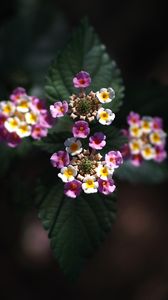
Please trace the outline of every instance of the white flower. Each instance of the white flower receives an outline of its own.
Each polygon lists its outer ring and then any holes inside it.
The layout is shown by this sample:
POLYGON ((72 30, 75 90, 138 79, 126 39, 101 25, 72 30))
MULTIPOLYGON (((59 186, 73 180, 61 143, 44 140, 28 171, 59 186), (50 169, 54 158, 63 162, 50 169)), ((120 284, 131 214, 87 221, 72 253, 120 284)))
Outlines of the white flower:
POLYGON ((152 127, 153 123, 152 122, 152 118, 150 117, 143 117, 141 121, 141 126, 143 133, 145 133, 146 134, 151 132, 152 131, 152 127))
POLYGON ((20 120, 16 117, 11 117, 7 119, 4 124, 5 128, 10 132, 15 132, 19 126, 20 124, 20 120))
POLYGON ((151 143, 155 145, 159 145, 158 146, 163 144, 165 142, 166 134, 163 130, 158 130, 153 132, 152 132, 149 137, 151 143))
POLYGON ((146 144, 143 148, 141 152, 142 157, 147 160, 150 160, 154 158, 156 153, 155 154, 155 150, 150 144, 146 144))
POLYGON ((98 190, 98 182, 97 182, 95 177, 93 176, 89 176, 89 175, 85 177, 82 184, 82 188, 84 192, 88 194, 92 193, 96 193, 98 190))
POLYGON ((100 91, 96 92, 96 96, 101 103, 108 103, 112 101, 115 96, 115 93, 113 89, 111 88, 105 89, 107 88, 104 88, 100 89, 100 91))
POLYGON ((78 154, 82 152, 82 145, 79 139, 78 141, 76 138, 68 138, 65 142, 64 144, 66 148, 66 151, 72 155, 73 156, 78 154))
POLYGON ((21 122, 19 126, 16 130, 17 135, 21 138, 27 137, 31 135, 31 126, 30 126, 26 123, 25 122, 21 122))
POLYGON ((97 118, 99 122, 100 123, 104 125, 110 125, 115 118, 115 114, 109 109, 100 108, 97 113, 97 118))
POLYGON ((77 174, 77 170, 71 165, 70 165, 66 167, 64 167, 61 169, 59 175, 58 173, 58 177, 60 177, 61 178, 63 182, 68 182, 73 180, 77 174))
POLYGON ((130 126, 129 131, 129 132, 131 136, 132 137, 137 138, 141 137, 141 136, 143 132, 142 133, 142 128, 141 128, 137 125, 132 125, 134 126, 130 126))
POLYGON ((115 170, 111 168, 106 165, 100 164, 96 169, 97 175, 98 177, 104 180, 108 180, 106 179, 111 178, 114 171, 115 170))
POLYGON ((38 119, 38 114, 33 112, 27 112, 25 115, 25 119, 28 124, 35 125, 37 123, 38 119))
POLYGON ((143 143, 141 139, 132 139, 129 143, 130 151, 131 149, 131 154, 135 154, 135 155, 140 153, 141 149, 143 145, 143 143))
POLYGON ((15 105, 10 101, 3 101, 1 102, 0 103, 0 112, 6 116, 12 116, 14 114, 15 110, 15 105))
POLYGON ((29 110, 30 104, 29 97, 25 96, 21 98, 17 104, 17 111, 24 113, 28 112, 29 110))

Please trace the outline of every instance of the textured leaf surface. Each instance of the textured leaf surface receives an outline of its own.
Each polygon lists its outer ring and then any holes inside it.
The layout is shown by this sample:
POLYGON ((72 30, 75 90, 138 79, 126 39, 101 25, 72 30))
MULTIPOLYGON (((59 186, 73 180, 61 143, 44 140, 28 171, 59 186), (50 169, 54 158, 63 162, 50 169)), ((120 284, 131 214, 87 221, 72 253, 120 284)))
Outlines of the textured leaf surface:
POLYGON ((115 62, 111 60, 108 54, 104 45, 102 44, 94 30, 88 23, 85 19, 78 28, 73 34, 69 42, 63 51, 59 54, 57 56, 50 68, 47 78, 45 90, 47 95, 50 102, 54 102, 57 99, 61 99, 63 100, 68 99, 71 94, 75 92, 72 83, 73 78, 75 74, 82 70, 89 72, 92 78, 92 83, 89 88, 96 91, 103 87, 107 87, 112 86, 116 93, 116 97, 112 103, 111 102, 111 107, 115 113, 119 108, 122 102, 124 87, 123 89, 122 81, 119 69, 117 67, 115 62))
POLYGON ((86 259, 91 255, 92 255, 101 242, 105 237, 107 232, 111 229, 111 225, 115 218, 116 208, 116 203, 115 196, 106 197, 95 194, 91 196, 83 195, 76 199, 66 198, 63 193, 63 183, 55 183, 55 185, 49 188, 40 185, 37 190, 37 197, 36 202, 38 209, 40 218, 44 227, 48 232, 49 237, 51 240, 51 245, 54 255, 58 261, 63 272, 71 279, 75 279, 78 275, 86 259))
POLYGON ((150 162, 144 161, 140 167, 136 167, 132 165, 130 161, 125 161, 125 162, 120 168, 116 170, 115 174, 119 179, 127 181, 134 183, 139 183, 156 184, 166 180, 168 180, 168 168, 166 163, 162 163, 150 162))

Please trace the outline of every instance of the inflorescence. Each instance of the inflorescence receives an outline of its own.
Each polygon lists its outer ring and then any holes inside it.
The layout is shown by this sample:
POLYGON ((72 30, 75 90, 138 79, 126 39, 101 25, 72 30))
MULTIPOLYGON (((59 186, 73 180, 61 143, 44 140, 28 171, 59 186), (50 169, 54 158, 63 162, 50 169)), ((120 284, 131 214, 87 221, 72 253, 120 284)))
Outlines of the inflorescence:
POLYGON ((97 119, 100 124, 105 125, 110 125, 115 118, 115 114, 109 109, 102 107, 102 105, 111 102, 115 96, 114 90, 111 88, 103 88, 99 91, 95 93, 92 91, 87 95, 84 89, 90 85, 91 81, 90 75, 86 72, 82 71, 73 78, 73 83, 76 88, 80 89, 80 93, 70 96, 69 105, 67 101, 59 101, 49 107, 53 118, 58 118, 62 117, 66 114, 69 114, 72 119, 75 120, 72 129, 72 137, 66 139, 64 145, 66 149, 54 153, 51 157, 51 162, 53 166, 59 169, 58 177, 65 183, 64 188, 64 192, 68 197, 75 198, 80 194, 82 190, 87 194, 99 192, 107 195, 113 193, 116 187, 112 178, 115 169, 121 165, 123 161, 122 156, 120 152, 111 150, 103 157, 100 152, 106 146, 106 135, 102 132, 96 132, 92 135, 90 135, 90 123, 97 119), (88 147, 83 147, 82 142, 83 139, 87 139, 88 143, 88 147))
POLYGON ((27 95, 25 89, 19 87, 14 90, 10 96, 10 100, 0 101, 0 140, 5 142, 11 147, 16 147, 21 142, 23 138, 30 136, 34 139, 38 140, 47 135, 48 129, 52 126, 52 122, 51 117, 48 112, 42 100, 41 100, 36 97, 27 95))
POLYGON ((128 138, 128 144, 124 146, 123 151, 122 150, 123 155, 126 159, 130 159, 133 165, 138 166, 145 160, 153 160, 157 162, 161 162, 167 157, 167 153, 165 149, 166 141, 166 134, 163 128, 163 122, 161 118, 157 117, 153 117, 145 116, 141 118, 140 115, 134 112, 130 112, 127 118, 127 122, 129 127, 128 130, 124 130, 123 132, 128 138))

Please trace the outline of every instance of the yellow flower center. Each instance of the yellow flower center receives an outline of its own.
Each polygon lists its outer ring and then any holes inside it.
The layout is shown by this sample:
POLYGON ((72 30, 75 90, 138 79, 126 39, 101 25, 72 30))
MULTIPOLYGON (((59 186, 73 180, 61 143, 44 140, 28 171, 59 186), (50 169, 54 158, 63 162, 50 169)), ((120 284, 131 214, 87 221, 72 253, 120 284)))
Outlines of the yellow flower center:
POLYGON ((104 111, 104 112, 101 113, 100 116, 101 119, 106 120, 108 119, 109 115, 108 113, 104 111))
POLYGON ((22 125, 22 127, 21 125, 19 129, 20 131, 20 132, 24 134, 24 133, 28 132, 28 126, 26 125, 22 125))
POLYGON ((94 181, 92 179, 88 179, 86 182, 86 187, 89 188, 94 188, 94 181))
POLYGON ((73 143, 72 145, 71 143, 70 149, 73 153, 74 152, 78 150, 78 144, 77 143, 73 143))
POLYGON ((16 127, 18 126, 18 121, 16 119, 12 119, 11 121, 10 119, 10 123, 11 127, 15 128, 16 127))
POLYGON ((8 104, 3 108, 2 112, 3 110, 3 113, 7 114, 11 113, 12 110, 10 105, 8 104))
POLYGON ((143 121, 142 127, 145 129, 150 129, 150 123, 147 121, 143 121))
POLYGON ((139 144, 136 142, 132 143, 131 146, 132 150, 139 150, 140 148, 139 144))
POLYGON ((101 97, 105 102, 108 98, 109 100, 109 93, 107 92, 102 92, 101 95, 101 97))
POLYGON ((101 175, 104 176, 108 176, 109 174, 107 167, 103 167, 100 172, 101 175))
POLYGON ((28 101, 24 100, 22 100, 22 101, 19 105, 19 107, 25 109, 26 108, 27 110, 28 106, 28 101))
POLYGON ((154 133, 151 138, 152 138, 153 142, 158 143, 156 142, 160 142, 160 138, 159 134, 155 133, 154 133))
POLYGON ((64 173, 64 175, 68 178, 72 176, 73 176, 73 171, 71 169, 67 169, 64 173))
POLYGON ((144 149, 144 153, 146 156, 150 156, 152 152, 151 149, 152 148, 147 147, 149 148, 144 149))

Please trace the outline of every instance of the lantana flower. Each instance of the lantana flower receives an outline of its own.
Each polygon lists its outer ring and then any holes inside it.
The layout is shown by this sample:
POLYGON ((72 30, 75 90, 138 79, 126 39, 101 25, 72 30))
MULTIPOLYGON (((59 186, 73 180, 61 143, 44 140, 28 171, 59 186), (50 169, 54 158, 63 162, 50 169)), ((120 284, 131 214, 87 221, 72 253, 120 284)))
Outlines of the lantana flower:
POLYGON ((59 151, 55 153, 51 156, 51 158, 50 159, 53 166, 53 167, 62 168, 68 165, 70 161, 69 154, 65 151, 59 151))
POLYGON ((75 138, 69 138, 65 141, 64 145, 66 146, 66 151, 69 153, 73 156, 78 154, 82 152, 82 145, 81 141, 75 138))
POLYGON ((110 125, 115 118, 115 114, 109 109, 100 108, 97 113, 97 118, 100 124, 101 123, 103 125, 110 125))
POLYGON ((91 79, 90 74, 84 71, 82 71, 77 74, 76 75, 73 79, 73 83, 75 88, 84 88, 88 87, 91 83, 91 79))
POLYGON ((104 104, 107 103, 111 102, 115 96, 115 93, 113 89, 111 88, 103 88, 101 89, 99 90, 101 91, 96 92, 96 96, 100 102, 104 104))
POLYGON ((74 121, 72 128, 72 137, 67 138, 64 143, 65 148, 53 154, 50 159, 53 166, 59 169, 58 177, 65 183, 64 188, 64 194, 71 198, 75 198, 81 194, 82 192, 87 194, 100 193, 107 195, 113 193, 116 187, 112 178, 114 172, 123 162, 122 156, 120 152, 111 150, 103 157, 100 152, 106 145, 107 136, 102 131, 92 132, 91 121, 97 121, 103 125, 111 125, 112 121, 114 120, 115 116, 111 109, 103 107, 107 103, 111 102, 115 96, 114 90, 110 87, 101 89, 97 92, 92 91, 87 94, 85 90, 91 83, 91 79, 89 73, 81 71, 73 78, 74 87, 80 89, 79 93, 71 95, 68 105, 62 113, 64 102, 56 102, 50 109, 53 117, 62 117, 67 112, 74 121))
POLYGON ((83 138, 85 138, 89 135, 90 131, 89 124, 85 121, 76 121, 73 126, 72 131, 74 137, 83 138))
POLYGON ((62 101, 64 102, 59 101, 57 102, 55 102, 54 105, 50 105, 50 111, 53 118, 59 118, 64 116, 68 111, 68 105, 67 101, 62 101))
POLYGON ((115 184, 114 183, 113 179, 106 179, 108 180, 99 179, 98 182, 98 188, 99 192, 105 195, 109 195, 109 194, 113 193, 116 188, 115 184))
POLYGON ((46 136, 48 132, 48 128, 52 126, 53 122, 50 115, 45 107, 44 102, 36 97, 27 95, 26 90, 20 87, 14 90, 10 96, 10 100, 0 102, 0 139, 5 142, 11 147, 15 147, 20 143, 23 138, 30 136, 34 139, 41 139, 42 137, 46 136))
POLYGON ((157 162, 162 162, 168 156, 165 149, 166 141, 166 134, 163 128, 163 121, 160 117, 155 117, 145 116, 141 118, 139 114, 131 112, 127 118, 128 126, 129 124, 128 130, 124 130, 124 134, 128 139, 128 144, 123 148, 122 153, 125 159, 130 159, 134 166, 140 166, 143 160, 153 160, 157 162), (127 151, 124 150, 127 149, 127 151))
POLYGON ((89 141, 89 145, 92 149, 101 150, 106 144, 106 136, 101 132, 97 132, 92 136, 90 136, 89 141))

